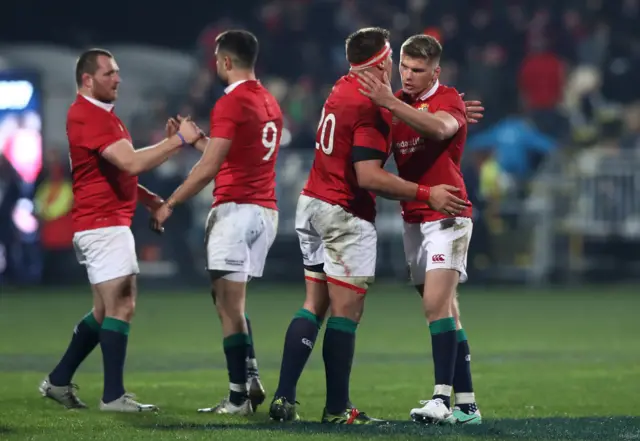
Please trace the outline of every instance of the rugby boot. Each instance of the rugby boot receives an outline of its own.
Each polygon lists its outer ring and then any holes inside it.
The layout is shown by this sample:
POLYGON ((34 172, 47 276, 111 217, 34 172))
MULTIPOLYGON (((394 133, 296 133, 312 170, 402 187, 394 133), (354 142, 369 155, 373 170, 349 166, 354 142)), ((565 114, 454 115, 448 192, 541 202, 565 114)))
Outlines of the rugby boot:
POLYGON ((101 399, 100 406, 100 411, 129 413, 146 412, 155 412, 159 410, 157 406, 150 404, 142 404, 136 401, 134 394, 126 393, 119 398, 105 404, 101 399))
POLYGON ((248 397, 251 402, 251 406, 254 413, 257 409, 257 407, 263 403, 266 397, 265 390, 261 382, 259 377, 253 376, 248 379, 247 385, 248 397))
POLYGON ((453 416, 455 419, 455 425, 462 425, 466 424, 471 425, 477 425, 482 424, 482 418, 479 410, 475 410, 474 412, 468 413, 464 412, 457 406, 453 408, 453 416))
POLYGON ((297 402, 292 403, 288 401, 285 397, 275 397, 270 405, 269 414, 271 420, 282 422, 297 421, 301 420, 296 410, 296 406, 297 402))
POLYGON ((51 384, 48 375, 42 382, 39 387, 39 390, 43 397, 49 398, 64 406, 66 409, 85 409, 89 407, 77 397, 76 392, 79 388, 73 383, 66 386, 56 386, 51 384))
POLYGON ((355 408, 350 408, 339 414, 328 414, 326 407, 323 412, 321 423, 335 424, 356 425, 384 424, 388 423, 383 420, 370 417, 364 413, 355 408))
POLYGON ((439 398, 420 401, 420 404, 424 407, 415 408, 410 411, 410 416, 413 421, 428 424, 455 424, 456 420, 451 409, 439 398))
POLYGON ((207 413, 222 414, 233 415, 248 416, 254 413, 251 403, 250 399, 246 399, 241 405, 236 405, 230 402, 228 397, 225 397, 219 404, 213 407, 197 409, 199 413, 207 413))

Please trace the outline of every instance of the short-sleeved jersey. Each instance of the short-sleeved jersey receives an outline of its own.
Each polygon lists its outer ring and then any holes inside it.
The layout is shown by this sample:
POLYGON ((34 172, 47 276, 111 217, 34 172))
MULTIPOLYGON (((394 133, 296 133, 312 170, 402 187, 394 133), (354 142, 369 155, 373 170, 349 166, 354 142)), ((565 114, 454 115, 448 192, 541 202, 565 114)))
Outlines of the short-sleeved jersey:
POLYGON ((360 94, 358 90, 359 86, 357 79, 349 76, 344 76, 336 82, 324 105, 316 136, 316 151, 312 168, 302 194, 339 206, 356 216, 370 222, 374 222, 376 213, 375 197, 373 193, 359 187, 352 158, 352 150, 354 146, 375 149, 389 156, 391 136, 391 113, 373 104, 370 99, 360 94))
MULTIPOLYGON (((414 102, 400 91, 396 95, 420 111, 434 113, 438 111, 444 111, 453 116, 458 122, 460 127, 458 131, 452 138, 442 141, 438 141, 423 137, 418 132, 402 121, 394 120, 393 129, 393 153, 400 177, 406 180, 427 186, 446 184, 460 188, 460 192, 455 195, 468 202, 468 197, 460 167, 462 156, 467 135, 466 114, 464 103, 455 89, 442 85, 438 85, 414 102)), ((409 223, 420 223, 438 220, 448 217, 429 208, 426 203, 417 201, 401 201, 403 219, 409 223)), ((473 210, 469 207, 459 214, 460 217, 471 217, 473 210)))
POLYGON ((131 140, 130 134, 123 123, 114 112, 113 107, 99 102, 93 102, 79 94, 68 111, 66 128, 69 145, 70 164, 72 173, 73 202, 72 215, 74 232, 89 230, 113 226, 130 226, 136 206, 138 178, 120 170, 101 156, 102 152, 109 146, 122 139, 131 140))
POLYGON ((214 138, 223 138, 233 140, 229 152, 215 180, 214 197, 213 206, 228 202, 234 202, 240 204, 254 204, 277 210, 275 187, 275 166, 281 140, 283 124, 283 116, 277 100, 257 81, 253 80, 234 84, 227 88, 225 95, 218 100, 211 113, 210 136, 214 138))

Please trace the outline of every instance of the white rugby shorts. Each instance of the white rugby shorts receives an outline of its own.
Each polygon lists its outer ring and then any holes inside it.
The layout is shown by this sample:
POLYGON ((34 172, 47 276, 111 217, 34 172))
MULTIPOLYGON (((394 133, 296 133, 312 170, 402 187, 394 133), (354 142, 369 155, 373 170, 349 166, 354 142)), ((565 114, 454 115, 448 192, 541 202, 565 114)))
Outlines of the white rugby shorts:
POLYGON ((323 264, 326 275, 330 277, 364 277, 373 278, 375 274, 377 243, 377 234, 373 224, 355 216, 341 207, 301 194, 297 205, 295 225, 305 266, 313 266, 323 264))
POLYGON ((467 274, 466 270, 468 250, 473 226, 471 219, 458 217, 417 224, 404 223, 403 240, 406 260, 410 271, 412 281, 415 286, 424 284, 426 272, 433 269, 452 269, 460 272, 460 283, 467 281, 467 274))
POLYGON ((205 233, 206 263, 208 271, 220 271, 246 274, 251 277, 262 277, 268 252, 275 239, 278 226, 278 211, 253 204, 239 204, 232 202, 227 202, 212 208, 207 219, 205 233))
POLYGON ((86 267, 90 283, 94 285, 121 277, 138 274, 139 270, 133 234, 128 226, 112 226, 74 233, 73 244, 78 262, 86 267))

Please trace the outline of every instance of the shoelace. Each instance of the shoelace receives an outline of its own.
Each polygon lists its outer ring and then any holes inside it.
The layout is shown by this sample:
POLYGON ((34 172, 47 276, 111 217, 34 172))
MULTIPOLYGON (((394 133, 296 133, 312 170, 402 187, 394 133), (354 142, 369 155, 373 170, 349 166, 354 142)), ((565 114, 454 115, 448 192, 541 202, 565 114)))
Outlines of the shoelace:
POLYGON ((357 418, 361 413, 355 408, 352 408, 350 412, 350 415, 348 419, 346 424, 352 424, 357 418))
POLYGON ((64 393, 64 397, 69 399, 75 403, 77 404, 81 402, 80 401, 75 392, 79 390, 79 386, 76 384, 72 383, 68 386, 67 390, 64 393))

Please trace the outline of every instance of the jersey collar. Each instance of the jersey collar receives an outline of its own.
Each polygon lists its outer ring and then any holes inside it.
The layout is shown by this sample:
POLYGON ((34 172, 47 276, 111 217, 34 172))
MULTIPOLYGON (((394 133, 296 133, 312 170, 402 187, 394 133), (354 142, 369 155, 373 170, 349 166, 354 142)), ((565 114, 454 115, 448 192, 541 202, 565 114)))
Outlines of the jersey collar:
POLYGON ((89 102, 103 109, 108 112, 112 111, 114 107, 114 104, 112 104, 104 103, 91 97, 81 94, 79 95, 81 96, 89 102))
POLYGON ((436 80, 435 84, 428 91, 418 98, 419 101, 424 101, 434 95, 440 84, 439 85, 439 80, 436 80))
POLYGON ((227 94, 231 93, 233 90, 241 84, 250 80, 239 80, 229 85, 224 89, 224 93, 227 94))

